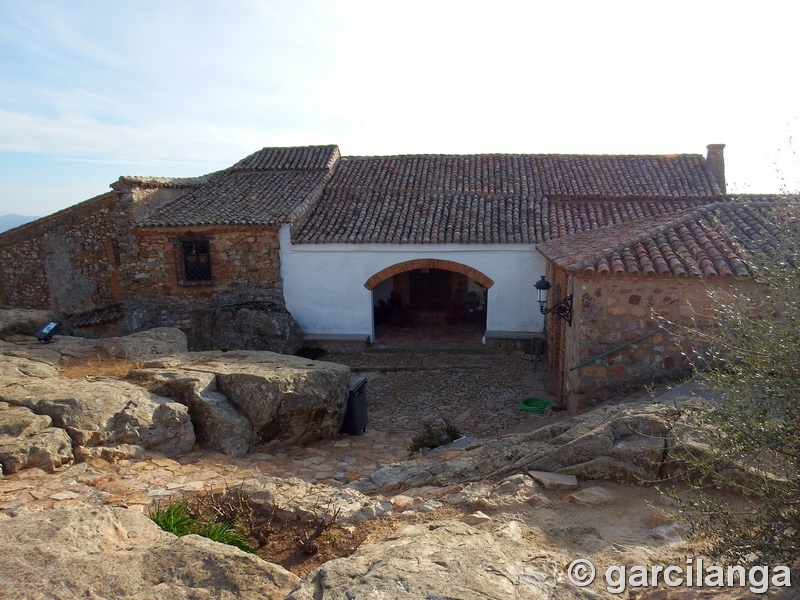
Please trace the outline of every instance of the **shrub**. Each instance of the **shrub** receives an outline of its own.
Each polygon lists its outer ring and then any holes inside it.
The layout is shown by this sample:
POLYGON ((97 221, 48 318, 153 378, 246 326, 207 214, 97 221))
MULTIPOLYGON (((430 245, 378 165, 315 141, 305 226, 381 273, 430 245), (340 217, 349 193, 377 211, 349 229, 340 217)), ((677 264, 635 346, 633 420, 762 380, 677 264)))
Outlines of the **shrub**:
POLYGON ((448 444, 461 436, 459 429, 449 421, 445 421, 443 425, 434 427, 430 422, 425 422, 423 431, 412 438, 412 442, 408 447, 409 452, 413 453, 424 448, 434 448, 448 444))
POLYGON ((796 202, 764 211, 756 230, 763 245, 747 249, 747 267, 757 288, 742 285, 725 294, 711 292, 713 328, 694 327, 688 335, 695 340, 694 364, 704 371, 703 379, 718 399, 708 401, 688 422, 689 430, 679 431, 684 438, 703 445, 703 451, 694 455, 688 450, 692 489, 676 488, 667 491, 675 502, 674 514, 686 525, 690 533, 706 543, 707 554, 735 562, 791 563, 800 557, 800 396, 797 389, 800 378, 800 306, 797 292, 800 288, 800 206, 796 202), (748 501, 741 506, 734 506, 710 492, 715 488, 733 491, 748 501))

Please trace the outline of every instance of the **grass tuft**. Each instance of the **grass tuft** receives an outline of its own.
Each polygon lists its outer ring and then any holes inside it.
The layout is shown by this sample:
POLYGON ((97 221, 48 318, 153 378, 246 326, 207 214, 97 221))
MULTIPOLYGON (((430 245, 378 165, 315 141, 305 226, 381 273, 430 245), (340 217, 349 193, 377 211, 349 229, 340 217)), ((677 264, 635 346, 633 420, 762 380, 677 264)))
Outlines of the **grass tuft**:
POLYGON ((196 534, 216 542, 233 546, 249 553, 255 553, 246 537, 237 531, 232 524, 211 521, 203 522, 195 517, 191 508, 186 500, 176 501, 163 506, 158 506, 150 511, 150 518, 164 530, 178 536, 196 534))
POLYGON ((188 504, 186 500, 171 503, 165 506, 158 506, 150 512, 150 518, 165 531, 172 533, 177 536, 181 536, 196 532, 198 525, 197 520, 191 515, 188 504))
POLYGON ((208 522, 200 529, 196 533, 213 541, 233 546, 249 553, 255 553, 248 540, 244 535, 235 530, 232 524, 215 522, 208 522))

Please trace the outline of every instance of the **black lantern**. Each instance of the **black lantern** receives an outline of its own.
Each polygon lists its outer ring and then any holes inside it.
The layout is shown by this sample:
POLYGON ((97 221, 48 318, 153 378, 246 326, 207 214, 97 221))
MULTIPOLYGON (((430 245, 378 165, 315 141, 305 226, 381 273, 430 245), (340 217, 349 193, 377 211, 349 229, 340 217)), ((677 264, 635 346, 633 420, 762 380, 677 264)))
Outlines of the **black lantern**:
POLYGON ((572 317, 573 296, 571 294, 550 308, 546 308, 546 305, 551 284, 547 280, 545 275, 542 275, 540 280, 536 282, 534 286, 537 290, 537 300, 540 306, 541 313, 546 315, 552 313, 557 315, 566 321, 571 327, 572 317))

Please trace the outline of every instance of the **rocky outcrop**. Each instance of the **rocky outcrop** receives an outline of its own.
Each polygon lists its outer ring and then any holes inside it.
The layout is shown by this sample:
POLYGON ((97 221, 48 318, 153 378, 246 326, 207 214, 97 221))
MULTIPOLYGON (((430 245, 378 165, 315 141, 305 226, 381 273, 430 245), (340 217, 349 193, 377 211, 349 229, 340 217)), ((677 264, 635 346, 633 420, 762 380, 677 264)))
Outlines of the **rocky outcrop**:
MULTIPOLYGON (((187 399, 186 404, 206 407, 193 412, 198 427, 209 440, 214 434, 207 432, 212 422, 201 415, 221 412, 221 397, 209 394, 218 392, 242 415, 246 417, 252 429, 233 433, 241 440, 248 442, 251 448, 256 445, 299 444, 337 436, 343 420, 348 396, 349 368, 343 365, 266 352, 239 351, 227 352, 212 351, 172 356, 144 363, 145 369, 134 372, 133 376, 142 381, 160 385, 164 393, 175 390, 171 397, 187 399), (212 389, 208 378, 200 378, 199 374, 214 375, 217 389, 212 389)), ((214 448, 223 451, 234 443, 225 441, 214 448)))
POLYGON ((283 599, 300 582, 299 578, 284 569, 238 549, 194 535, 177 537, 162 530, 145 515, 128 510, 99 507, 72 507, 36 513, 23 513, 13 518, 0 520, 0 538, 14 541, 3 547, 4 564, 14 567, 0 569, 0 598, 135 598, 139 600, 155 600, 184 598, 209 599, 262 598, 273 600, 283 599))
MULTIPOLYGON (((347 366, 266 352, 224 352, 186 353, 186 337, 179 329, 158 328, 123 337, 96 340, 59 335, 51 344, 0 342, 0 375, 5 386, 0 389, 0 400, 52 418, 52 425, 64 429, 72 440, 77 459, 94 456, 116 459, 140 455, 142 450, 156 450, 168 456, 188 451, 196 440, 201 447, 241 457, 261 444, 297 444, 337 436, 347 404, 349 372, 347 366), (107 377, 90 377, 80 380, 58 378, 57 366, 65 360, 83 359, 90 361, 102 356, 144 363, 148 368, 135 371, 129 377, 139 383, 107 377)), ((25 468, 24 443, 7 450, 17 468, 25 468)), ((43 432, 27 440, 36 445, 34 464, 48 465, 41 455, 43 432)), ((48 434, 48 448, 58 441, 48 434)))
POLYGON ((297 478, 283 479, 265 476, 247 480, 232 488, 234 495, 240 491, 247 497, 250 506, 260 506, 266 513, 288 522, 323 520, 330 521, 336 514, 336 522, 341 525, 357 524, 391 513, 393 508, 389 502, 373 499, 351 489, 339 489, 324 485, 309 484, 297 478))
MULTIPOLYGON (((373 473, 369 479, 349 484, 364 492, 383 491, 398 492, 404 489, 432 485, 440 486, 486 479, 495 480, 517 472, 538 471, 567 474, 586 479, 605 479, 628 483, 654 482, 673 472, 679 464, 672 432, 674 421, 680 418, 681 410, 666 403, 652 402, 638 402, 601 407, 572 419, 541 428, 530 433, 509 435, 499 439, 475 443, 459 456, 440 461, 434 456, 386 466, 373 473)), ((685 406, 691 408, 691 401, 685 406)))
POLYGON ((263 301, 228 304, 205 312, 195 311, 194 316, 195 321, 193 347, 197 349, 210 350, 234 349, 239 350, 262 350, 288 354, 294 354, 302 345, 302 330, 285 307, 282 297, 276 296, 274 301, 263 301))
POLYGON ((141 382, 154 393, 170 398, 188 407, 198 444, 203 448, 218 451, 231 456, 242 456, 248 452, 255 439, 253 427, 249 419, 241 412, 222 394, 217 391, 217 383, 215 375, 211 373, 187 371, 179 369, 147 369, 134 371, 131 376, 141 382))
POLYGON ((196 440, 186 407, 151 393, 139 386, 113 378, 96 378, 92 380, 72 380, 57 378, 39 379, 18 382, 0 389, 0 400, 14 406, 24 407, 39 415, 47 415, 55 426, 66 431, 75 446, 81 447, 80 452, 92 455, 92 447, 114 447, 120 445, 130 445, 156 450, 168 456, 190 451, 196 440))
POLYGON ((569 583, 562 569, 564 557, 536 548, 536 558, 530 558, 530 549, 521 553, 520 549, 525 543, 521 526, 513 520, 498 531, 489 532, 458 521, 441 521, 402 528, 380 542, 360 547, 354 555, 325 563, 303 581, 287 600, 330 600, 344 598, 482 598, 494 600, 553 599, 573 600, 601 597, 585 588, 579 588, 569 583))
POLYGON ((51 418, 45 415, 36 415, 25 407, 11 406, 4 402, 0 403, 0 474, 11 474, 25 468, 38 468, 48 472, 71 463, 74 459, 71 440, 64 430, 53 427, 51 418))
MULTIPOLYGON (((142 361, 165 355, 187 352, 187 337, 181 330, 175 328, 161 327, 138 332, 127 336, 96 339, 59 335, 55 336, 49 344, 41 345, 41 349, 59 353, 62 357, 81 358, 109 357, 114 358, 126 359, 132 362, 142 361)), ((32 343, 27 345, 29 352, 37 352, 41 350, 32 343)))
POLYGON ((2 309, 0 312, 0 337, 10 336, 18 334, 32 335, 44 325, 51 320, 53 315, 48 311, 40 310, 18 309, 2 309))
POLYGON ((528 504, 533 506, 550 504, 550 501, 542 493, 531 477, 520 473, 511 476, 496 484, 481 482, 473 482, 467 484, 459 491, 444 498, 449 504, 464 505, 470 508, 476 508, 488 510, 496 510, 506 508, 517 507, 524 504, 528 504))
POLYGON ((7 385, 11 383, 29 381, 33 379, 46 379, 56 377, 58 373, 57 369, 51 364, 38 360, 33 360, 25 356, 23 351, 19 355, 15 355, 0 346, 0 381, 7 385))

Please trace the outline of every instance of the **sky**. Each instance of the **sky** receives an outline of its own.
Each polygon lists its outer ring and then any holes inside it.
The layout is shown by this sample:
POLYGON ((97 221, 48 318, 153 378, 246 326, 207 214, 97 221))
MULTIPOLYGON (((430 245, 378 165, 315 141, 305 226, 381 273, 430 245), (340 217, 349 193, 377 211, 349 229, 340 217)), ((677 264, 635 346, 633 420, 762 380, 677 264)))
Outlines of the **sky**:
POLYGON ((266 146, 338 144, 344 156, 436 153, 705 154, 707 144, 724 142, 728 191, 751 193, 797 191, 800 167, 792 142, 800 133, 797 20, 800 7, 792 2, 643 1, 413 0, 0 0, 0 214, 46 215, 109 190, 109 185, 124 175, 187 177, 219 170, 266 146))

